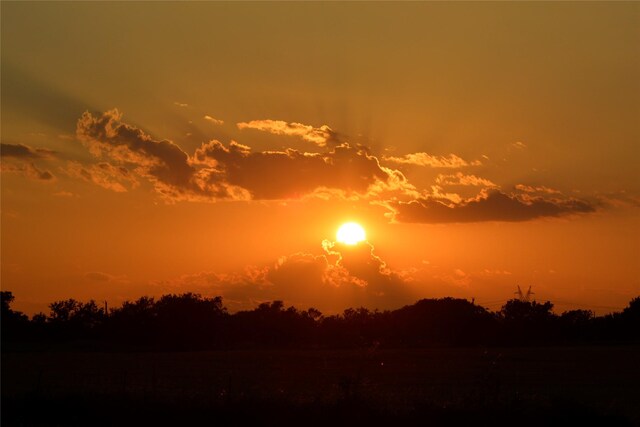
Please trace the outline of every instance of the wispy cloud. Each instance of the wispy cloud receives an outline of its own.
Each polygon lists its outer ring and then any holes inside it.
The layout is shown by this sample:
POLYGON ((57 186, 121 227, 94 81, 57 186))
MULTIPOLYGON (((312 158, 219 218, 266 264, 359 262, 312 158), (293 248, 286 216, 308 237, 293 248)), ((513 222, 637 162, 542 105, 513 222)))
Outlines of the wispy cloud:
POLYGON ((606 206, 617 207, 636 207, 634 208, 640 207, 640 195, 636 193, 631 193, 623 190, 621 191, 604 193, 602 194, 598 194, 596 197, 602 205, 606 206))
POLYGON ((474 175, 466 175, 461 172, 457 172, 456 174, 441 174, 436 177, 436 183, 440 185, 463 186, 497 187, 497 185, 491 181, 487 179, 478 177, 474 175))
POLYGON ((65 191, 60 191, 53 193, 53 196, 66 198, 79 197, 77 194, 71 192, 65 191))
POLYGON ((215 125, 220 125, 224 124, 224 121, 213 117, 205 114, 204 119, 215 125))
POLYGON ((338 143, 337 135, 328 125, 323 125, 319 127, 315 127, 299 123, 289 123, 284 121, 267 119, 265 120, 255 120, 248 122, 241 122, 236 124, 239 129, 253 129, 279 135, 298 136, 305 140, 313 143, 321 147, 323 147, 330 143, 338 143))
POLYGON ((93 272, 88 272, 84 274, 85 278, 93 282, 112 283, 116 282, 123 283, 129 282, 128 281, 127 277, 123 275, 117 276, 103 272, 97 271, 91 271, 93 272))
POLYGON ((459 168, 471 166, 477 166, 482 164, 480 160, 467 161, 454 154, 450 154, 447 156, 436 156, 423 152, 407 154, 401 157, 384 157, 383 159, 388 162, 399 164, 405 164, 421 166, 426 166, 434 168, 459 168))
POLYGON ((544 186, 532 186, 520 184, 515 185, 515 189, 528 193, 554 194, 560 194, 562 193, 558 190, 544 186))

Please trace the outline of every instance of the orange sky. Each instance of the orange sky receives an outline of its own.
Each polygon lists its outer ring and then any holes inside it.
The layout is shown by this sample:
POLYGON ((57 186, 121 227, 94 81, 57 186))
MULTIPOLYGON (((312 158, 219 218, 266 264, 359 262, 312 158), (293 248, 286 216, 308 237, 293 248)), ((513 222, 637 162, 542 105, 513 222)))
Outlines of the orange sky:
POLYGON ((314 306, 329 314, 351 306, 394 308, 424 297, 470 297, 494 310, 514 295, 516 285, 532 286, 537 299, 555 301, 557 311, 585 307, 603 313, 621 309, 640 292, 640 182, 638 168, 640 133, 640 3, 26 3, 1 2, 2 81, 1 287, 16 294, 15 307, 30 314, 47 310, 47 303, 64 298, 108 300, 112 305, 144 295, 191 291, 221 296, 232 311, 276 298, 300 307, 314 306), (357 221, 366 229, 368 241, 351 247, 334 242, 337 228, 346 221, 357 221))

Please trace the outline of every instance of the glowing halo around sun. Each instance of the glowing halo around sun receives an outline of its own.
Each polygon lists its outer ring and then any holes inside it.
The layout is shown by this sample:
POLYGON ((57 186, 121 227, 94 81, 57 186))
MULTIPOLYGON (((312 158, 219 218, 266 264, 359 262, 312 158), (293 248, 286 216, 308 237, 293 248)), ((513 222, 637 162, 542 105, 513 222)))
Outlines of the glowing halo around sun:
POLYGON ((366 240, 366 235, 365 231, 362 226, 354 222, 349 222, 342 225, 338 230, 336 236, 337 242, 339 242, 348 245, 355 245, 360 242, 366 240))

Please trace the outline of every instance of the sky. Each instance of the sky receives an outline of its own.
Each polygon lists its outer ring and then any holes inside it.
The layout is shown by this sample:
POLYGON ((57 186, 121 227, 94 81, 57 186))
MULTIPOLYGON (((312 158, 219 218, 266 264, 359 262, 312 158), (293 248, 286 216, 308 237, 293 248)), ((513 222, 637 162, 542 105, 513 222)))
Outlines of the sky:
POLYGON ((15 308, 30 314, 48 311, 48 304, 58 299, 93 299, 115 305, 147 295, 190 292, 221 297, 232 312, 277 299, 288 305, 337 313, 348 307, 394 309, 424 298, 465 297, 496 311, 518 287, 533 290, 536 300, 555 302, 555 312, 581 308, 601 314, 623 309, 640 291, 640 2, 406 3, 47 2, 1 2, 1 288, 15 294, 15 308), (353 246, 335 240, 338 228, 347 221, 360 223, 367 239, 353 246))

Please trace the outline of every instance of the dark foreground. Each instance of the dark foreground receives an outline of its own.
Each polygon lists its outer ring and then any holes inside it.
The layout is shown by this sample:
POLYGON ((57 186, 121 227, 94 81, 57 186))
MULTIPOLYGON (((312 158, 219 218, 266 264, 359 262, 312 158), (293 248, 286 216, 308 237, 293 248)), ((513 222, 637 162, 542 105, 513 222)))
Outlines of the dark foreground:
POLYGON ((331 351, 300 350, 191 352, 187 353, 147 353, 15 352, 2 354, 2 425, 250 425, 325 425, 408 425, 572 425, 640 425, 640 346, 608 346, 604 347, 549 347, 543 348, 386 350, 374 349, 331 351))

